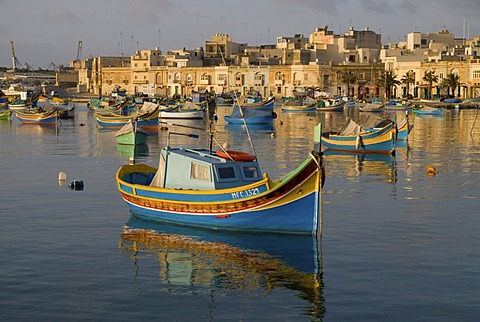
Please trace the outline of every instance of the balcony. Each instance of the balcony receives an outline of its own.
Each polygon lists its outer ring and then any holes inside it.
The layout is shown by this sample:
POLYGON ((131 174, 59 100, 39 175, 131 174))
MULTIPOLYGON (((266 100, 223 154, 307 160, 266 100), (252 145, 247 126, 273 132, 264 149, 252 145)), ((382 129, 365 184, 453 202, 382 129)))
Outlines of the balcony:
POLYGON ((285 84, 284 80, 275 80, 274 83, 275 86, 283 86, 285 84))
POLYGON ((210 80, 208 79, 201 79, 200 82, 201 85, 210 85, 210 80))

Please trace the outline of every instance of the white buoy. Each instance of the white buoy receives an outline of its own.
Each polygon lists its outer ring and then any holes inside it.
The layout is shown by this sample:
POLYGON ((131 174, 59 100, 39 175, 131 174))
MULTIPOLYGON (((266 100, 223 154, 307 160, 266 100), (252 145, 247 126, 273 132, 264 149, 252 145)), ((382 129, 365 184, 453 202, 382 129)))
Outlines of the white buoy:
POLYGON ((58 177, 59 185, 61 186, 65 186, 66 182, 66 173, 64 172, 59 172, 58 177))
POLYGON ((229 149, 229 145, 228 142, 225 142, 225 144, 224 142, 222 146, 224 150, 228 150, 229 149))

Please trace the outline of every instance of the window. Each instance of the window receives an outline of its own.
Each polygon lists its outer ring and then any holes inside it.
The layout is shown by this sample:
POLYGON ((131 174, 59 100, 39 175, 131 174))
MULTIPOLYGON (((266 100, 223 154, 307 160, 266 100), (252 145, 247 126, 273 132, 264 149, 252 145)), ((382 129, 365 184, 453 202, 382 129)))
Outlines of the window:
POLYGON ((235 178, 235 172, 233 167, 219 167, 218 170, 219 178, 222 179, 228 179, 235 178))
POLYGON ((206 180, 210 181, 211 180, 210 173, 210 167, 205 165, 200 164, 192 161, 191 166, 191 171, 190 178, 193 179, 202 180, 206 180))
POLYGON ((244 166, 242 170, 243 170, 244 177, 247 179, 254 179, 259 178, 259 175, 258 170, 256 167, 252 166, 244 166))
POLYGON ((473 78, 480 78, 480 70, 474 70, 473 73, 473 78))

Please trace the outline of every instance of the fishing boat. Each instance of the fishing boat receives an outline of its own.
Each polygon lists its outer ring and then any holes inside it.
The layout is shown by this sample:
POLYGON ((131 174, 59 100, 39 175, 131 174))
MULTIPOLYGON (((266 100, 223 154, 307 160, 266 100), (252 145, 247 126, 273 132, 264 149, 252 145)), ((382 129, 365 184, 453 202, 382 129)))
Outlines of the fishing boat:
POLYGON ((96 118, 97 124, 103 127, 112 128, 120 128, 126 124, 132 118, 137 118, 137 125, 142 127, 145 130, 153 130, 158 129, 159 106, 155 104, 155 107, 151 109, 147 109, 146 111, 140 110, 131 115, 119 115, 115 113, 96 113, 96 118))
POLYGON ((27 99, 23 99, 17 98, 12 101, 12 102, 8 104, 8 108, 11 110, 16 111, 28 109, 31 105, 27 99))
POLYGON ((136 145, 145 144, 148 136, 148 132, 139 127, 135 118, 131 118, 125 125, 116 132, 115 136, 117 144, 132 145, 136 145))
POLYGON ((56 125, 58 116, 58 110, 54 108, 52 110, 32 109, 25 110, 19 111, 15 111, 16 116, 22 124, 31 124, 52 125, 56 125))
POLYGON ((413 127, 413 124, 410 124, 409 121, 408 117, 407 117, 401 121, 401 122, 397 124, 397 140, 406 141, 408 140, 408 137, 413 127))
POLYGON ((380 117, 375 113, 370 114, 367 118, 360 126, 367 131, 376 131, 382 128, 389 123, 394 123, 396 127, 396 139, 402 141, 408 140, 408 136, 414 126, 409 121, 408 115, 408 111, 405 112, 406 117, 400 122, 396 123, 396 116, 394 120, 380 117))
POLYGON ((415 108, 412 110, 415 115, 420 115, 418 116, 425 115, 435 115, 442 116, 444 113, 445 108, 441 107, 434 107, 428 106, 425 106, 421 107, 415 108))
POLYGON ((225 121, 232 124, 258 124, 273 123, 276 116, 274 109, 274 99, 273 97, 265 101, 259 103, 245 104, 241 104, 235 103, 232 113, 228 116, 224 116, 225 121))
POLYGON ((282 107, 282 111, 285 112, 315 112, 317 108, 317 104, 318 103, 314 102, 308 105, 283 105, 282 107))
POLYGON ((329 132, 323 133, 321 141, 323 146, 328 149, 353 153, 368 153, 391 154, 395 154, 396 142, 396 129, 395 122, 385 122, 388 123, 379 129, 371 130, 365 129, 351 119, 349 119, 339 132, 329 132))
POLYGON ((332 111, 343 111, 346 103, 344 100, 336 100, 332 101, 328 100, 327 101, 321 100, 317 106, 316 110, 320 112, 325 111, 331 112, 332 111))
POLYGON ((9 120, 11 119, 11 115, 12 111, 9 109, 0 109, 0 120, 9 120))
POLYGON ((375 103, 371 102, 373 103, 365 103, 358 105, 359 109, 359 111, 364 112, 381 112, 385 110, 385 105, 382 103, 375 103))
MULTIPOLYGON (((117 187, 122 197, 135 215, 146 219, 212 229, 227 230, 306 234, 315 234, 319 226, 318 213, 319 215, 321 191, 325 176, 320 149, 321 131, 321 123, 315 128, 314 151, 309 153, 300 165, 283 178, 274 181, 266 174, 262 174, 256 156, 245 152, 221 149, 216 151, 211 149, 196 148, 170 147, 168 143, 160 152, 159 164, 157 168, 144 164, 124 165, 116 173, 117 187)), ((169 132, 169 139, 171 134, 195 137, 199 135, 176 132, 169 132)))
POLYGON ((159 117, 161 119, 203 119, 205 115, 205 109, 194 103, 188 101, 180 105, 170 108, 160 110, 159 117))
POLYGON ((413 108, 412 103, 408 101, 396 100, 390 100, 384 105, 385 110, 390 110, 394 111, 401 110, 410 110, 413 108))

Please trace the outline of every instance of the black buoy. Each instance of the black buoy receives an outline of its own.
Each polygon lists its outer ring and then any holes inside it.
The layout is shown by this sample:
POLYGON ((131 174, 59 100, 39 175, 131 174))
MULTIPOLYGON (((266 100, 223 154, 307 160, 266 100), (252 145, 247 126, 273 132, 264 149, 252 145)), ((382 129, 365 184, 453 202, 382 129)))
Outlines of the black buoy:
POLYGON ((84 186, 84 182, 83 181, 79 181, 75 180, 69 183, 69 188, 72 190, 83 190, 84 186))

